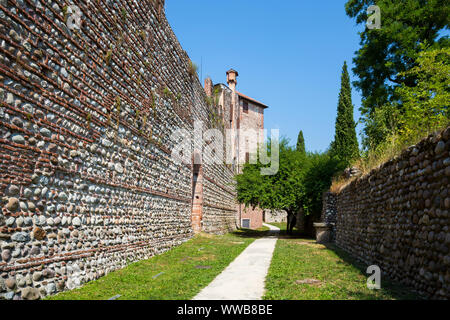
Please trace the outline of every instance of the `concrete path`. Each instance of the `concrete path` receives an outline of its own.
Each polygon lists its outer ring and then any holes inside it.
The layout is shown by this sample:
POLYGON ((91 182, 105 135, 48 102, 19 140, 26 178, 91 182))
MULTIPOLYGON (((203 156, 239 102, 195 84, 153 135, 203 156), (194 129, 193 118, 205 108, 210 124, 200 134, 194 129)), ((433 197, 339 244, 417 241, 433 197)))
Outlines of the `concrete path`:
POLYGON ((265 280, 271 261, 277 240, 279 229, 271 225, 263 224, 270 228, 269 235, 263 238, 255 240, 219 275, 192 300, 261 300, 264 294, 265 284, 265 280))

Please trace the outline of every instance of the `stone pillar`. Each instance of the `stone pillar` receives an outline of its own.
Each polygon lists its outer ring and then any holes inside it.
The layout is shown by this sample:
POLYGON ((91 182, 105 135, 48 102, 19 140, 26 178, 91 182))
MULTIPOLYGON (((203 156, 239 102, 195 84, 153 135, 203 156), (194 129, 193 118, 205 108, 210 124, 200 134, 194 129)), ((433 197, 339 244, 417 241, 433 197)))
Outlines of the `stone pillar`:
POLYGON ((316 231, 316 242, 322 244, 329 243, 330 241, 330 232, 329 228, 326 223, 315 223, 313 224, 316 231))
POLYGON ((203 212, 203 173, 202 166, 203 165, 199 164, 199 160, 196 153, 194 156, 192 183, 192 212, 191 214, 192 226, 194 233, 199 233, 203 230, 202 226, 203 212))
POLYGON ((321 221, 324 221, 330 229, 330 242, 334 242, 335 240, 335 231, 337 215, 337 211, 336 207, 337 201, 337 194, 330 192, 326 192, 323 196, 323 207, 322 212, 321 221))

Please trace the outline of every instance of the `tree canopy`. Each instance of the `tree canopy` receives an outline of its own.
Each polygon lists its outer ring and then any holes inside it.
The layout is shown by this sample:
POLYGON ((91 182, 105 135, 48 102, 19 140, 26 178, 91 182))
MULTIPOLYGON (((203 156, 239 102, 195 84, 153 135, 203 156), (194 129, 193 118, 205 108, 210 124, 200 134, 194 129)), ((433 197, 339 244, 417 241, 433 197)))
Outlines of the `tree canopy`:
MULTIPOLYGON (((404 0, 400 1, 386 0, 348 0, 345 6, 348 17, 355 18, 358 24, 365 24, 368 18, 367 9, 370 5, 376 5, 380 7, 381 13, 381 29, 366 29, 360 33, 361 40, 360 42, 361 48, 356 52, 356 56, 353 60, 355 66, 353 72, 360 78, 353 84, 361 91, 363 98, 363 105, 360 110, 365 120, 368 124, 364 131, 366 135, 365 146, 374 145, 380 142, 379 135, 383 133, 373 125, 376 109, 384 107, 387 103, 396 104, 398 109, 403 113, 403 97, 396 89, 401 86, 411 88, 417 86, 418 73, 407 72, 416 67, 419 54, 423 50, 422 43, 436 49, 449 47, 450 41, 448 37, 439 35, 442 30, 449 29, 450 3, 446 0, 404 0)), ((378 113, 378 121, 382 118, 378 113)), ((388 123, 381 126, 389 126, 388 123)))
POLYGON ((415 86, 411 87, 403 84, 395 89, 397 96, 401 99, 402 105, 398 102, 388 103, 376 109, 370 117, 365 117, 365 127, 366 135, 364 143, 369 151, 382 150, 387 146, 394 144, 398 150, 407 145, 415 143, 419 139, 450 124, 450 113, 449 109, 450 99, 450 64, 450 47, 448 48, 434 49, 430 48, 419 53, 414 67, 401 74, 414 76, 416 80, 415 86))
POLYGON ((237 186, 237 197, 239 202, 248 206, 274 210, 284 210, 290 214, 296 214, 300 209, 304 210, 305 214, 318 213, 321 211, 322 203, 322 195, 331 185, 332 176, 343 167, 338 160, 327 154, 306 153, 300 152, 288 145, 288 140, 284 139, 280 142, 280 164, 278 174, 271 176, 264 176, 260 174, 261 164, 245 164, 242 174, 236 176, 237 186))
POLYGON ((403 102, 404 115, 399 119, 400 125, 400 131, 403 138, 407 139, 418 134, 425 135, 450 123, 450 48, 435 49, 420 52, 416 62, 416 66, 405 72, 401 73, 401 76, 410 76, 417 79, 415 86, 410 87, 403 84, 395 90, 403 102))
POLYGON ((277 174, 264 176, 259 173, 262 166, 258 159, 258 164, 244 164, 243 173, 236 176, 237 185, 238 201, 246 206, 259 207, 263 209, 285 210, 289 213, 294 213, 301 207, 304 190, 302 183, 302 177, 306 168, 306 155, 298 152, 288 145, 288 141, 285 139, 280 140, 279 166, 279 170, 277 174))

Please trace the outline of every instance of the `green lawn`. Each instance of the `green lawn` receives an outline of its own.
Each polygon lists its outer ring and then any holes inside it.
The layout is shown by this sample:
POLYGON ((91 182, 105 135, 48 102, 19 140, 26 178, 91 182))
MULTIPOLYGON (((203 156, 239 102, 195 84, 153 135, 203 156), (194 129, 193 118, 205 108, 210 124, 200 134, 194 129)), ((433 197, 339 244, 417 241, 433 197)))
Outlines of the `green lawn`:
POLYGON ((189 241, 163 254, 151 258, 151 259, 131 264, 125 268, 111 273, 95 281, 90 282, 78 289, 60 293, 46 299, 53 300, 105 300, 120 294, 119 300, 185 300, 192 299, 201 289, 205 287, 251 243, 258 237, 262 236, 268 228, 264 228, 258 231, 242 230, 222 236, 207 235, 203 234, 198 235, 189 241))
MULTIPOLYGON (((53 300, 105 300, 120 294, 119 300, 190 300, 219 274, 251 243, 257 238, 264 236, 268 227, 257 231, 243 230, 221 236, 201 234, 187 242, 163 254, 144 261, 134 263, 123 269, 111 273, 78 289, 60 293, 46 299, 53 300)), ((274 224, 282 229, 274 254, 266 281, 266 294, 264 299, 271 300, 362 299, 414 299, 418 297, 406 289, 382 278, 382 290, 367 290, 365 268, 343 251, 333 245, 325 246, 316 244, 314 240, 301 238, 297 230, 292 237, 285 234, 286 223, 274 224), (301 283, 309 280, 316 280, 319 282, 301 283)))
POLYGON ((272 261, 266 281, 266 293, 264 299, 269 300, 318 300, 322 299, 333 300, 400 299, 419 299, 416 295, 403 287, 382 277, 381 290, 368 290, 366 283, 368 275, 365 274, 366 267, 358 263, 345 252, 331 244, 327 246, 316 244, 314 240, 301 238, 297 232, 291 238, 285 234, 286 224, 273 224, 282 229, 281 236, 277 243, 272 261))

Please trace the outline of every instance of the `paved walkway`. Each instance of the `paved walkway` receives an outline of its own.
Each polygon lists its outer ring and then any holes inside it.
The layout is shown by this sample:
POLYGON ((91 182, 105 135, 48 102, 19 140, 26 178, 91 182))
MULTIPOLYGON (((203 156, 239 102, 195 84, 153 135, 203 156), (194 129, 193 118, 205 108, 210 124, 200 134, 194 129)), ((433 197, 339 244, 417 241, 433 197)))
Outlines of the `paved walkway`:
POLYGON ((264 294, 265 280, 271 261, 277 240, 279 229, 271 225, 263 224, 271 229, 268 236, 254 241, 220 274, 206 287, 192 300, 261 300, 264 294))

